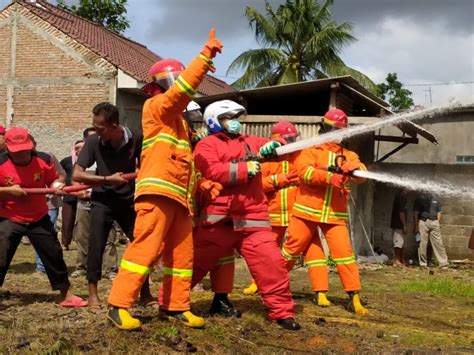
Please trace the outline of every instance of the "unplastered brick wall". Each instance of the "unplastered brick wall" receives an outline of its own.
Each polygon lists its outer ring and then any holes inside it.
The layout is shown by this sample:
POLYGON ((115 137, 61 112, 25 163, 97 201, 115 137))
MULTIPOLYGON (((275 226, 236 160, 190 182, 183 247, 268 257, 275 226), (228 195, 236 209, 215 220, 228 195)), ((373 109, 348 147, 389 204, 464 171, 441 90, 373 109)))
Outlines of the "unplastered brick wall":
POLYGON ((468 251, 467 247, 470 235, 474 226, 474 201, 462 201, 458 198, 453 198, 444 200, 443 213, 441 223, 441 228, 443 239, 448 250, 452 257, 459 257, 470 256, 474 259, 474 253, 468 251))
POLYGON ((68 53, 54 45, 45 38, 34 32, 20 21, 17 31, 16 56, 16 67, 15 74, 16 78, 35 77, 99 77, 98 73, 93 70, 87 65, 76 60, 68 53))
POLYGON ((9 26, 4 26, 6 27, 0 28, 0 44, 1 42, 0 49, 0 79, 8 77, 10 73, 10 69, 11 37, 11 30, 9 26))
POLYGON ((6 90, 4 86, 0 86, 0 125, 6 126, 5 125, 5 119, 4 115, 6 111, 6 100, 7 102, 6 90))
POLYGON ((97 103, 113 99, 116 68, 103 58, 30 12, 17 2, 0 16, 0 20, 3 26, 0 30, 0 67, 0 124, 5 123, 6 113, 13 111, 14 115, 11 125, 22 126, 28 129, 38 142, 38 149, 53 153, 59 158, 69 155, 73 142, 82 137, 82 131, 91 125, 91 110, 97 103), (13 47, 16 51, 11 55, 12 41, 16 37, 13 47), (12 64, 15 70, 12 77, 11 68, 12 64), (12 97, 6 97, 10 92, 12 97))
MULTIPOLYGON (((441 229, 443 241, 450 259, 467 258, 474 260, 474 252, 467 247, 471 232, 474 227, 474 202, 457 196, 449 197, 443 195, 440 199, 442 208, 441 229)), ((472 182, 472 177, 474 173, 474 166, 469 166, 422 164, 383 164, 381 169, 399 176, 416 175, 423 177, 428 185, 432 181, 450 183, 455 187, 458 183, 461 188, 472 182)), ((390 224, 393 202, 396 190, 393 186, 377 183, 374 195, 374 227, 373 231, 374 243, 382 248, 387 255, 392 256, 393 252, 392 230, 390 224)), ((417 245, 413 235, 413 207, 417 192, 408 192, 408 224, 407 253, 410 258, 416 258, 417 245)))
POLYGON ((14 96, 15 112, 14 124, 28 128, 37 140, 39 149, 47 150, 61 157, 66 156, 70 151, 70 147, 76 139, 80 139, 83 129, 91 125, 92 109, 96 103, 108 100, 108 86, 103 85, 62 85, 40 86, 30 86, 26 88, 16 88, 14 96))

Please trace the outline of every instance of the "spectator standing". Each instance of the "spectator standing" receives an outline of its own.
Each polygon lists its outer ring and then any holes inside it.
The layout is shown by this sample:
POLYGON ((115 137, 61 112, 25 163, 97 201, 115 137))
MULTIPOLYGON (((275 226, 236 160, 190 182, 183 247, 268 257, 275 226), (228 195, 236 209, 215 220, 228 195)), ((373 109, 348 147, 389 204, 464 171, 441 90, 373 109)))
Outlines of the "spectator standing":
POLYGON ((58 176, 51 158, 48 154, 35 151, 33 142, 27 130, 22 128, 12 128, 6 132, 5 138, 7 151, 0 156, 0 184, 4 200, 0 212, 0 286, 2 285, 11 262, 23 235, 27 236, 43 262, 53 290, 59 290, 61 295, 60 305, 70 307, 83 307, 88 303, 69 292, 70 287, 66 265, 64 261, 61 247, 58 241, 54 227, 48 215, 48 209, 44 195, 27 195, 22 187, 42 188, 51 186, 61 190, 64 184, 58 181, 58 176))
POLYGON ((393 204, 391 220, 391 226, 393 233, 394 259, 393 266, 399 267, 405 265, 404 255, 405 247, 404 249, 405 241, 408 232, 407 223, 407 194, 406 190, 399 190, 396 194, 393 204))
MULTIPOLYGON (((78 193, 78 199, 76 217, 76 227, 74 233, 74 238, 76 242, 77 248, 76 268, 70 276, 74 278, 86 275, 87 265, 87 259, 89 243, 90 227, 90 220, 91 198, 92 188, 78 193)), ((107 241, 103 257, 103 274, 112 281, 115 277, 118 269, 117 260, 117 252, 115 244, 116 236, 115 229, 111 228, 107 241)), ((95 175, 97 167, 95 163, 85 172, 95 175)), ((95 134, 95 130, 89 131, 95 134)))
POLYGON ((441 205, 437 199, 433 195, 423 194, 416 199, 414 204, 415 234, 420 233, 420 242, 418 250, 420 266, 427 267, 429 264, 427 253, 428 242, 430 242, 440 267, 445 267, 449 264, 448 259, 443 242, 440 229, 441 205))
MULTIPOLYGON (((135 172, 138 167, 143 137, 139 132, 120 125, 118 109, 112 104, 105 102, 97 105, 93 109, 93 124, 96 129, 97 134, 88 137, 75 165, 73 175, 75 181, 92 185, 90 220, 90 233, 87 266, 87 277, 89 285, 89 303, 91 310, 96 311, 100 310, 102 306, 98 293, 98 282, 101 278, 102 259, 109 233, 114 221, 118 223, 128 238, 132 241, 135 219, 134 200, 135 180, 127 181, 122 174, 135 172), (96 175, 86 172, 95 162, 97 166, 96 175)), ((144 304, 154 299, 150 294, 148 280, 142 287, 141 299, 144 304)))
MULTIPOLYGON (((75 222, 77 207, 77 197, 73 195, 67 195, 63 197, 62 218, 61 241, 65 250, 69 250, 69 247, 72 241, 75 222)), ((74 165, 76 162, 78 154, 84 143, 82 140, 77 140, 74 144, 71 155, 61 160, 60 163, 66 173, 66 185, 72 185, 72 174, 74 165)))

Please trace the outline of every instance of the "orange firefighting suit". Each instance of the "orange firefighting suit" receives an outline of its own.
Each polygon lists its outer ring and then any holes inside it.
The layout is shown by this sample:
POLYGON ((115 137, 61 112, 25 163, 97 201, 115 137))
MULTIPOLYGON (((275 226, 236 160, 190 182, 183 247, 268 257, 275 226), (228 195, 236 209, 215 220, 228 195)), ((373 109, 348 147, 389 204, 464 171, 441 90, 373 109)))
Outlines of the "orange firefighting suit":
POLYGON ((266 162, 261 165, 262 173, 262 178, 263 188, 266 194, 268 201, 268 208, 271 226, 272 226, 272 233, 280 246, 281 246, 289 221, 291 212, 296 194, 296 187, 298 183, 298 178, 288 178, 291 174, 297 172, 294 169, 294 162, 297 155, 293 153, 287 160, 266 162))
POLYGON ((190 310, 190 293, 193 258, 192 223, 192 199, 195 182, 194 166, 189 137, 189 127, 181 115, 213 63, 202 55, 195 58, 176 80, 170 89, 147 100, 144 104, 142 122, 144 137, 141 160, 141 164, 136 183, 135 208, 137 212, 136 227, 134 233, 134 240, 125 251, 117 277, 114 281, 109 300, 111 305, 127 309, 132 306, 142 284, 154 264, 162 254, 164 276, 159 298, 160 305, 164 310, 185 311, 190 310))
MULTIPOLYGON (((287 267, 290 271, 300 254, 304 253, 313 289, 317 291, 328 291, 328 272, 326 259, 317 230, 319 225, 326 238, 331 255, 334 260, 345 291, 359 291, 361 286, 358 269, 351 245, 347 227, 348 215, 347 209, 348 185, 334 182, 343 176, 332 177, 333 173, 326 170, 326 166, 335 166, 337 155, 343 155, 347 161, 352 163, 360 169, 365 170, 364 164, 360 162, 356 153, 342 148, 338 143, 328 143, 320 146, 312 147, 302 151, 296 161, 296 166, 300 179, 300 184, 297 191, 288 229, 288 238, 282 248, 282 253, 287 261, 287 267)), ((350 178, 360 184, 365 179, 355 178, 350 178)))

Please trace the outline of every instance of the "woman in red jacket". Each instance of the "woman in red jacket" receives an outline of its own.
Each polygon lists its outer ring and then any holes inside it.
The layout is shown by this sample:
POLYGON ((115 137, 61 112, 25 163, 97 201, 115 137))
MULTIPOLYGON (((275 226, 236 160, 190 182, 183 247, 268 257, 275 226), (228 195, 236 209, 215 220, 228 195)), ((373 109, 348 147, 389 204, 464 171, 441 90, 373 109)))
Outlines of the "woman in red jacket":
MULTIPOLYGON (((202 206, 199 221, 200 225, 194 237, 194 261, 192 287, 196 284, 222 259, 237 249, 245 259, 265 304, 269 310, 269 318, 288 330, 297 330, 301 327, 294 319, 294 306, 289 288, 289 279, 284 262, 275 239, 272 235, 265 194, 263 189, 259 163, 255 161, 239 161, 249 154, 271 155, 281 143, 251 135, 240 135, 240 120, 246 113, 245 108, 231 100, 222 100, 209 105, 204 112, 204 120, 211 134, 200 141, 196 146, 194 153, 196 167, 204 178, 220 183, 223 187, 221 194, 214 200, 202 206)), ((231 306, 227 298, 227 293, 215 293, 213 305, 231 306)))

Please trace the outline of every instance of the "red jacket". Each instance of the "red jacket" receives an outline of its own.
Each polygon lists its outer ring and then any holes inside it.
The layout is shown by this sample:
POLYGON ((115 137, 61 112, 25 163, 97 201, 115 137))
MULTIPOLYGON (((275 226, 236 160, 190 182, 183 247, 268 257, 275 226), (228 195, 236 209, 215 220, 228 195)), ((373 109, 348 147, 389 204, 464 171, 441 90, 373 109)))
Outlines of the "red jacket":
POLYGON ((254 154, 270 139, 249 135, 241 135, 236 138, 232 138, 223 133, 219 133, 203 138, 196 146, 194 153, 195 165, 204 178, 220 183, 224 188, 216 199, 202 206, 199 220, 201 225, 211 224, 232 219, 235 230, 251 230, 270 229, 267 201, 263 188, 261 174, 251 178, 248 177, 247 162, 235 162, 236 159, 242 158, 250 153, 254 154))

